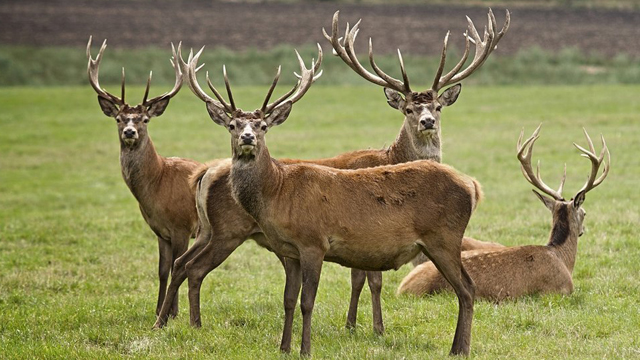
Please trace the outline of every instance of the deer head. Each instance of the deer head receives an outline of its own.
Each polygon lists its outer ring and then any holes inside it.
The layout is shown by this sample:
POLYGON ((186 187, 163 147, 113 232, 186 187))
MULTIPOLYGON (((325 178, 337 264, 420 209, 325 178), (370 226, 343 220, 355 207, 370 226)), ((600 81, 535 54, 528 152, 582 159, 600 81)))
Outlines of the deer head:
POLYGON ((181 87, 183 81, 183 77, 177 55, 181 47, 180 43, 177 52, 172 43, 173 56, 170 60, 175 70, 176 79, 173 89, 168 92, 156 97, 148 99, 150 84, 153 72, 150 72, 142 102, 134 107, 125 102, 125 76, 124 67, 122 70, 121 97, 110 94, 100 86, 98 78, 100 62, 107 45, 105 39, 97 56, 93 59, 90 52, 93 37, 89 38, 86 51, 88 62, 88 72, 90 84, 98 94, 98 101, 104 114, 115 119, 118 127, 121 144, 128 147, 135 147, 140 144, 142 140, 147 138, 147 125, 150 119, 163 114, 171 98, 177 94, 181 87))
POLYGON ((432 87, 422 92, 415 92, 411 90, 408 77, 406 73, 402 56, 398 49, 398 56, 403 80, 396 79, 383 72, 374 61, 371 37, 369 41, 369 58, 370 64, 376 74, 371 73, 360 64, 354 50, 354 43, 359 30, 360 20, 350 29, 347 23, 344 39, 339 37, 338 22, 339 10, 334 14, 333 19, 331 36, 323 28, 323 34, 332 44, 335 55, 339 56, 347 65, 363 78, 375 84, 382 86, 389 105, 405 114, 405 126, 415 137, 426 136, 432 136, 439 133, 440 125, 440 114, 443 107, 449 106, 456 102, 461 90, 460 82, 481 66, 490 54, 496 47, 498 42, 508 29, 510 22, 510 13, 506 11, 506 21, 501 31, 497 35, 494 30, 497 26, 494 14, 490 9, 488 16, 488 29, 485 27, 484 38, 480 37, 471 19, 467 17, 469 30, 465 33, 466 47, 462 58, 449 73, 442 75, 445 63, 449 32, 445 37, 440 63, 432 87), (467 59, 470 47, 470 42, 474 42, 476 49, 474 59, 467 68, 461 70, 467 59), (445 86, 456 84, 450 87, 439 94, 445 86))
POLYGON ((610 154, 603 136, 601 136, 602 145, 603 147, 599 155, 596 155, 595 149, 593 143, 586 130, 583 128, 584 133, 588 144, 589 150, 586 149, 574 143, 575 147, 580 150, 582 156, 588 158, 592 165, 590 174, 584 186, 578 191, 574 197, 567 201, 562 195, 563 188, 566 178, 566 163, 563 176, 558 190, 554 190, 543 182, 540 176, 540 163, 538 162, 536 173, 533 172, 531 161, 532 153, 535 142, 539 137, 541 124, 526 141, 522 143, 524 129, 521 133, 517 143, 517 156, 521 164, 521 170, 526 180, 543 193, 549 196, 545 196, 534 190, 533 191, 536 195, 543 203, 554 215, 554 224, 563 219, 567 219, 565 225, 569 228, 574 228, 579 237, 584 233, 583 221, 586 214, 585 210, 581 207, 585 199, 586 193, 599 185, 607 177, 610 167, 610 154), (601 175, 597 178, 601 165, 603 170, 601 175), (605 153, 608 161, 604 162, 605 153))
POLYGON ((301 71, 300 75, 296 74, 298 82, 292 89, 271 103, 269 101, 281 74, 281 67, 277 68, 277 73, 261 107, 251 112, 246 112, 236 106, 233 97, 225 66, 223 66, 223 75, 229 101, 226 101, 212 84, 207 71, 206 80, 217 101, 206 94, 197 81, 196 73, 203 66, 197 67, 198 60, 204 48, 194 55, 190 53, 188 63, 182 62, 187 67, 189 86, 196 96, 206 103, 207 110, 212 120, 217 124, 226 127, 232 137, 232 146, 234 157, 241 158, 254 158, 264 145, 264 136, 270 128, 281 124, 287 119, 293 104, 302 98, 311 86, 323 73, 319 69, 322 63, 323 53, 318 43, 318 62, 312 60, 311 68, 307 69, 300 55, 296 52, 301 71))

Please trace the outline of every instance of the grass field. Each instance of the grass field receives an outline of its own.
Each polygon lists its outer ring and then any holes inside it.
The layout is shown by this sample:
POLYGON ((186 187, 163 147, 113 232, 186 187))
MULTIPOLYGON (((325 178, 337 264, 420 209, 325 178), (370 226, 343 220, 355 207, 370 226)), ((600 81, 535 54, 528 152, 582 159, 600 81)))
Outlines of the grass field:
MULTIPOLYGON (((157 244, 120 176, 116 123, 102 114, 90 86, 59 88, 0 88, 0 359, 108 358, 271 359, 287 358, 278 352, 283 313, 282 306, 283 272, 276 257, 248 241, 205 280, 202 293, 203 328, 193 330, 188 323, 186 287, 181 291, 181 314, 163 330, 152 331, 157 287, 157 244)), ((472 333, 472 359, 550 359, 630 359, 640 357, 639 322, 640 274, 640 209, 638 140, 640 136, 638 86, 622 85, 566 87, 491 87, 466 85, 457 103, 443 111, 444 161, 481 181, 486 197, 473 217, 467 233, 477 238, 512 245, 545 243, 550 230, 551 215, 531 192, 515 157, 515 142, 522 126, 529 135, 540 122, 545 123, 533 157, 542 160, 543 178, 552 185, 559 181, 563 165, 567 162, 567 198, 581 187, 589 172, 589 162, 579 157, 571 142, 586 144, 580 127, 585 126, 594 139, 602 132, 612 153, 612 171, 604 183, 586 196, 586 234, 580 238, 578 259, 574 273, 575 291, 571 296, 535 296, 499 304, 477 302, 472 333)), ((349 270, 328 262, 324 267, 313 319, 312 352, 315 358, 345 359, 446 358, 453 336, 458 306, 454 296, 445 294, 422 299, 396 297, 394 290, 412 266, 384 274, 383 309, 387 333, 380 337, 373 335, 368 290, 363 291, 358 328, 352 333, 344 329, 349 291, 349 270)), ((393 141, 403 117, 386 104, 381 90, 373 86, 351 87, 316 86, 294 109, 288 121, 268 134, 271 153, 276 157, 318 158, 360 148, 380 147, 393 141)), ((185 88, 172 102, 163 116, 153 120, 149 128, 158 150, 162 155, 190 157, 201 161, 230 154, 228 133, 210 121, 202 104, 185 88)), ((267 87, 238 87, 234 92, 241 107, 254 108, 260 103, 267 87)), ((294 328, 293 358, 297 358, 302 323, 297 310, 294 328)), ((142 95, 143 88, 127 88, 129 98, 142 95)))

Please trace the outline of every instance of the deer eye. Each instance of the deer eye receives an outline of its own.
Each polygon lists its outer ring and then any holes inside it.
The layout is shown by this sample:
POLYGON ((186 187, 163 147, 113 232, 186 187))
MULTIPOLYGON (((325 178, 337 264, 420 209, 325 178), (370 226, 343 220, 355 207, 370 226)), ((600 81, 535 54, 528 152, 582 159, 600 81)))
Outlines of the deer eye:
POLYGON ((436 109, 436 111, 441 111, 442 107, 443 106, 437 106, 436 109))
POLYGON ((406 114, 412 114, 413 112, 413 110, 409 109, 407 109, 405 110, 406 114))
POLYGON ((145 123, 149 123, 149 120, 150 119, 146 118, 142 121, 145 123))
POLYGON ((235 128, 236 127, 232 124, 229 124, 229 130, 234 130, 235 128))
POLYGON ((263 124, 261 127, 262 132, 263 131, 266 131, 267 129, 267 125, 263 124))

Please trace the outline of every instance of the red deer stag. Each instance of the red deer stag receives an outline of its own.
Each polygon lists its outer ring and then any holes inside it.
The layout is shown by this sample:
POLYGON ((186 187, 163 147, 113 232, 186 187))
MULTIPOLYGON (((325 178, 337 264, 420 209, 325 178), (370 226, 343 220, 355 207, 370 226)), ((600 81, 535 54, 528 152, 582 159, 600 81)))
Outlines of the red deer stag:
MULTIPOLYGON (((549 197, 542 195, 534 190, 535 194, 552 213, 553 217, 552 231, 546 246, 516 246, 463 257, 463 264, 476 283, 476 295, 481 298, 497 301, 538 293, 553 293, 568 294, 573 291, 572 272, 574 267, 577 248, 578 237, 582 235, 585 212, 582 206, 586 193, 600 184, 609 173, 610 155, 602 136, 603 149, 598 157, 592 142, 585 129, 589 150, 574 143, 581 153, 591 161, 592 166, 590 175, 586 183, 571 200, 565 200, 562 195, 562 191, 566 174, 566 169, 559 190, 553 190, 542 181, 539 174, 539 165, 536 173, 532 170, 531 160, 534 143, 538 139, 540 126, 522 145, 522 132, 518 141, 518 158, 522 165, 522 171, 526 180, 549 197), (602 165, 603 173, 596 179, 602 165), (602 164, 606 153, 607 162, 602 164)), ((417 295, 431 294, 450 288, 432 264, 426 263, 417 267, 404 278, 397 292, 417 295)))
MULTIPOLYGON (((115 118, 120 140, 120 160, 123 179, 138 202, 143 217, 151 229, 157 235, 159 250, 159 288, 156 315, 164 302, 168 279, 174 260, 186 251, 189 240, 195 232, 197 224, 194 195, 189 183, 189 175, 201 164, 192 160, 172 157, 168 158, 161 157, 157 152, 147 130, 147 126, 151 118, 162 115, 172 97, 178 93, 183 82, 183 77, 175 48, 171 61, 175 71, 175 85, 169 92, 153 98, 148 98, 151 78, 150 74, 142 103, 131 107, 125 100, 125 88, 124 67, 122 73, 121 97, 110 94, 101 87, 98 79, 100 62, 107 45, 105 40, 94 60, 90 52, 92 39, 90 38, 86 50, 89 80, 91 85, 98 95, 98 102, 105 115, 115 118)), ((178 296, 173 296, 168 300, 171 315, 175 316, 178 311, 178 296)))
MULTIPOLYGON (((415 110, 403 111, 405 119, 399 134, 393 144, 387 149, 354 151, 331 158, 310 161, 294 160, 281 160, 286 163, 307 162, 343 169, 353 169, 400 163, 421 159, 429 159, 440 161, 440 107, 451 105, 456 100, 460 90, 460 84, 447 89, 438 99, 432 99, 422 104, 415 102, 415 110), (434 120, 429 129, 419 122, 424 116, 434 120)), ((191 321, 194 326, 201 326, 199 299, 199 290, 204 277, 215 268, 213 246, 208 247, 210 230, 202 232, 194 244, 176 263, 168 293, 176 292, 185 278, 189 277, 191 321), (184 266, 189 263, 189 272, 184 266)), ((251 236, 258 236, 259 229, 249 223, 232 231, 226 228, 227 224, 209 224, 208 221, 223 222, 227 219, 219 215, 243 210, 230 199, 229 195, 220 193, 229 191, 224 182, 214 187, 206 175, 199 186, 202 214, 200 218, 205 220, 205 227, 218 229, 215 233, 215 242, 237 241, 235 237, 245 239, 251 236), (205 218, 207 211, 218 215, 205 218), (246 229, 239 233, 239 228, 246 229), (221 210, 228 205, 226 211, 221 210), (211 202, 204 204, 210 198, 211 202)), ((374 331, 381 334, 384 330, 381 311, 380 298, 382 276, 380 272, 367 272, 372 295, 373 319, 374 331)), ((352 272, 353 288, 347 322, 347 327, 355 326, 358 298, 365 280, 364 272, 357 270, 352 272)), ((299 290, 285 290, 285 324, 291 324, 299 290)), ((188 77, 190 87, 199 98, 207 103, 219 103, 201 90, 194 75, 188 77)), ((499 244, 484 242, 464 237, 462 245, 463 250, 500 246, 499 244)), ((485 50, 490 38, 493 49, 510 24, 508 11, 507 20, 501 32, 496 36, 476 40, 477 45, 485 50)), ((385 93, 403 92, 409 86, 398 86, 398 80, 393 80, 388 83, 381 79, 376 83, 385 85, 385 93)), ((283 335, 282 351, 288 351, 290 335, 283 335)), ((156 324, 157 328, 166 322, 167 312, 162 312, 156 324)), ((464 72, 467 76, 481 65, 482 61, 474 60, 474 69, 467 68, 464 72)), ((333 17, 333 35, 338 31, 338 12, 333 17)), ((476 58, 481 57, 486 58, 490 52, 476 51, 476 58)), ((489 27, 492 31, 496 27, 494 15, 490 12, 490 20, 494 23, 489 27)), ((243 217, 238 214, 236 220, 253 221, 247 216, 243 217)), ((210 172, 230 171, 228 166, 223 170, 214 167, 210 172)), ((201 51, 189 61, 197 64, 201 51)), ((332 41, 338 54, 342 45, 332 41)), ((478 33, 470 20, 468 25, 474 29, 471 33, 478 33)), ((201 178, 207 169, 203 168, 197 178, 201 178)), ((347 36, 355 37, 356 33, 347 31, 347 36)), ((290 327, 285 326, 285 334, 290 327)), ((438 90, 447 85, 443 83, 438 90)))
MULTIPOLYGON (((249 113, 234 107, 228 81, 229 104, 210 86, 220 102, 207 101, 207 107, 213 122, 226 128, 231 133, 232 161, 230 172, 220 171, 213 175, 212 183, 217 183, 216 175, 231 185, 231 196, 257 223, 263 234, 264 245, 284 259, 289 289, 302 287, 301 304, 303 323, 301 354, 310 354, 311 318, 323 261, 332 261, 348 267, 378 271, 398 268, 413 258, 421 251, 425 252, 455 288, 459 301, 459 314, 451 354, 469 354, 474 294, 474 284, 462 265, 460 255, 462 238, 470 217, 481 197, 480 185, 472 178, 457 172, 451 167, 431 161, 417 161, 404 164, 353 170, 344 170, 312 164, 284 163, 271 158, 265 143, 265 134, 269 128, 281 124, 287 119, 293 104, 305 94, 313 82, 316 68, 306 69, 299 57, 302 72, 294 94, 289 93, 267 106, 273 85, 261 108, 249 113)), ((209 242, 217 256, 216 267, 245 239, 240 239, 234 244, 223 244, 213 240, 209 242)), ((190 79, 195 77, 195 65, 190 63, 190 79)))
MULTIPOLYGON (((449 36, 448 32, 445 37, 439 65, 431 88, 422 92, 415 92, 411 90, 401 54, 398 49, 398 56, 403 81, 394 79, 382 71, 374 61, 372 42, 369 38, 369 63, 376 74, 371 73, 361 65, 354 50, 354 44, 359 30, 360 20, 350 29, 347 23, 343 42, 339 37, 338 22, 339 10, 333 15, 331 36, 323 29, 324 36, 332 45, 334 54, 338 56, 354 71, 369 82, 383 87, 388 104, 399 111, 405 116, 403 128, 395 142, 389 149, 395 157, 390 159, 389 164, 395 164, 414 160, 425 159, 442 162, 440 114, 442 107, 452 105, 457 99, 463 86, 459 83, 481 66, 496 47, 500 40, 508 30, 510 23, 510 14, 507 9, 504 27, 496 34, 497 24, 493 12, 489 9, 488 18, 488 26, 482 39, 471 19, 467 16, 468 30, 465 34, 465 49, 462 57, 452 70, 443 76, 449 36), (470 41, 476 45, 474 59, 468 67, 461 70, 469 55, 470 41), (441 94, 437 94, 445 87, 453 84, 441 94)), ((366 278, 371 291, 374 321, 374 328, 379 332, 383 331, 380 303, 382 280, 382 273, 371 271, 365 272, 358 269, 351 269, 352 291, 347 320, 347 328, 355 328, 359 297, 366 278)), ((501 248, 500 244, 485 242, 465 237, 463 241, 462 250, 501 248)), ((424 254, 420 253, 412 262, 416 265, 429 260, 424 254)))

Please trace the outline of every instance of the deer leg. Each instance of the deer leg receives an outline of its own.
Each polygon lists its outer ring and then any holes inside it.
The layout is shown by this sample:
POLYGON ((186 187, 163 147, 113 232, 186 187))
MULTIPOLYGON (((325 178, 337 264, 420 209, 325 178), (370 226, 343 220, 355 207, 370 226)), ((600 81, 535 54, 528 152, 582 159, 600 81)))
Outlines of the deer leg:
POLYGON ((450 353, 452 355, 469 355, 470 347, 471 328, 473 315, 473 305, 475 293, 475 284, 462 265, 460 254, 460 240, 456 243, 452 237, 450 242, 445 239, 429 239, 430 242, 425 241, 425 246, 423 251, 453 288, 458 298, 459 304, 459 312, 454 339, 450 353))
MULTIPOLYGON (((211 231, 203 231, 202 228, 199 232, 195 242, 184 254, 175 260, 171 276, 171 281, 169 284, 166 295, 169 298, 177 296, 179 288, 183 282, 187 279, 186 263, 194 259, 199 252, 208 244, 211 235, 211 231)), ((155 324, 154 323, 154 328, 162 328, 167 322, 172 305, 170 301, 165 299, 155 324)))
MULTIPOLYGON (((191 233, 182 233, 184 234, 179 234, 172 237, 172 259, 171 278, 173 283, 173 279, 175 272, 175 261, 182 255, 187 251, 189 241, 191 233)), ((178 303, 179 299, 178 295, 178 291, 169 295, 167 290, 166 299, 170 299, 172 303, 170 314, 171 317, 174 318, 178 315, 179 308, 178 303)))
POLYGON ((169 275, 171 270, 172 260, 172 256, 171 243, 168 241, 158 236, 159 256, 158 274, 159 280, 159 286, 156 310, 156 315, 159 314, 163 303, 165 299, 167 284, 169 275))
POLYGON ((307 251, 300 251, 300 264, 302 275, 301 312, 303 317, 302 340, 300 354, 303 356, 310 355, 311 345, 310 339, 311 333, 311 320, 315 299, 317 293, 324 256, 323 251, 304 249, 307 251))
POLYGON ((380 335, 384 334, 384 326, 382 317, 381 302, 382 274, 382 272, 378 271, 367 271, 366 274, 368 282, 369 287, 371 292, 372 302, 372 306, 373 322, 374 332, 380 335))
POLYGON ((190 317, 190 322, 193 327, 201 327, 200 308, 200 290, 202 282, 205 276, 220 265, 245 239, 243 238, 226 241, 211 241, 206 246, 193 260, 189 261, 186 265, 189 289, 190 317))
POLYGON ((352 285, 350 303, 347 316, 346 327, 348 329, 355 329, 357 320, 357 312, 359 300, 360 295, 364 285, 366 278, 366 272, 358 269, 352 268, 351 271, 351 287, 352 285))
POLYGON ((291 346, 292 330, 293 318, 302 282, 300 264, 299 260, 288 258, 281 259, 281 260, 285 268, 286 280, 284 295, 284 302, 285 318, 280 349, 283 353, 289 353, 291 346))

